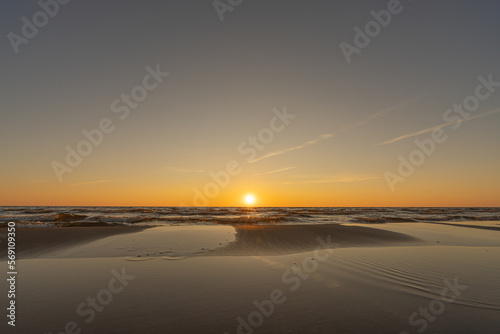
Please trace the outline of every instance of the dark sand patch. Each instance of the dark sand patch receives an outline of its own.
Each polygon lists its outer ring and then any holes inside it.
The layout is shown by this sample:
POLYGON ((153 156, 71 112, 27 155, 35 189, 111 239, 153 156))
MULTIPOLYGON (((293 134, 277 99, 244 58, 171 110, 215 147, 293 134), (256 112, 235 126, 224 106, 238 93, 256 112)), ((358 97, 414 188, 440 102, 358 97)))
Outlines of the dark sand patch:
POLYGON ((378 229, 369 227, 353 226, 347 226, 335 224, 324 224, 322 225, 249 225, 235 226, 236 234, 236 240, 223 248, 210 252, 205 255, 270 255, 287 254, 304 252, 316 249, 320 244, 317 238, 326 241, 329 236, 332 243, 338 244, 335 248, 353 247, 360 246, 389 246, 402 245, 410 243, 415 244, 422 241, 415 237, 401 233, 378 229))
MULTIPOLYGON (((99 227, 61 227, 39 228, 16 228, 16 258, 21 259, 30 258, 66 248, 87 243, 96 240, 115 235, 129 233, 139 232, 145 229, 145 227, 113 226, 114 227, 104 226, 99 227)), ((6 259, 7 254, 7 249, 3 246, 0 250, 0 260, 6 259)), ((0 234, 7 234, 7 228, 0 228, 0 234)))
POLYGON ((452 223, 440 222, 429 222, 429 223, 441 225, 447 225, 452 226, 469 228, 480 229, 489 230, 500 231, 500 227, 494 226, 475 225, 465 224, 452 223))

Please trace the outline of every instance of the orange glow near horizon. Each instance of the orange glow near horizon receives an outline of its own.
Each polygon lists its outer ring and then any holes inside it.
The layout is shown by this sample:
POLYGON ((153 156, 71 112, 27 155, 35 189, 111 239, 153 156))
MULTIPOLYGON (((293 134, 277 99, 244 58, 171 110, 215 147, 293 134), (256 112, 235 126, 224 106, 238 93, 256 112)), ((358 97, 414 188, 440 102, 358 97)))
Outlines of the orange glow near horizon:
MULTIPOLYGON (((280 184, 271 180, 257 182, 236 180, 220 191, 219 195, 207 199, 205 206, 221 207, 226 206, 299 207, 440 207, 481 206, 498 207, 500 203, 495 188, 484 188, 465 182, 460 185, 461 192, 457 192, 450 182, 435 182, 431 185, 419 182, 418 177, 414 180, 408 180, 404 187, 393 193, 388 189, 383 180, 349 183, 319 184, 304 184, 300 185, 280 184), (251 188, 253 193, 247 193, 241 190, 251 188), (253 200, 249 195, 254 195, 253 200)), ((69 183, 28 182, 24 183, 13 180, 5 186, 11 190, 7 193, 0 194, 0 205, 7 206, 196 206, 193 201, 195 194, 193 190, 196 186, 179 184, 172 186, 151 181, 134 182, 126 181, 121 182, 69 183)))

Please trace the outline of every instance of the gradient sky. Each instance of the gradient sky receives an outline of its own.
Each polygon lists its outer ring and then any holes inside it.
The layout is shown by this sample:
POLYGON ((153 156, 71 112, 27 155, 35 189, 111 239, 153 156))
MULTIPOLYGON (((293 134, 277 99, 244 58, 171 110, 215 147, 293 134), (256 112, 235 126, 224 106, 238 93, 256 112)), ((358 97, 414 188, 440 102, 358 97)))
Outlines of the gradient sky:
POLYGON ((72 1, 60 7, 59 12, 15 53, 7 35, 11 32, 20 35, 24 16, 31 20, 40 8, 37 1, 9 0, 0 2, 1 56, 0 99, 0 205, 113 205, 196 206, 195 189, 206 195, 205 189, 212 181, 209 173, 225 170, 228 161, 238 161, 241 172, 231 177, 226 187, 217 186, 217 196, 207 196, 203 204, 214 206, 240 206, 245 193, 254 193, 259 206, 500 206, 499 146, 500 142, 500 87, 481 103, 478 109, 457 130, 443 119, 444 112, 475 93, 479 75, 500 82, 500 3, 496 1, 401 1, 402 11, 348 63, 339 46, 341 42, 354 44, 355 26, 363 28, 373 18, 369 11, 386 9, 389 1, 343 1, 247 0, 226 13, 222 22, 211 1, 72 1), (65 164, 67 146, 74 148, 85 138, 81 131, 94 129, 107 117, 116 128, 60 182, 52 167, 54 161, 65 164), (402 183, 397 183, 391 191, 385 172, 397 173, 400 155, 407 159, 417 148, 414 141, 432 138, 431 128, 442 127, 448 138, 402 183), (142 83, 148 66, 157 67, 170 74, 123 120, 111 108, 112 102, 142 83), (285 110, 296 117, 263 148, 251 162, 237 147, 269 126, 275 110, 285 110))

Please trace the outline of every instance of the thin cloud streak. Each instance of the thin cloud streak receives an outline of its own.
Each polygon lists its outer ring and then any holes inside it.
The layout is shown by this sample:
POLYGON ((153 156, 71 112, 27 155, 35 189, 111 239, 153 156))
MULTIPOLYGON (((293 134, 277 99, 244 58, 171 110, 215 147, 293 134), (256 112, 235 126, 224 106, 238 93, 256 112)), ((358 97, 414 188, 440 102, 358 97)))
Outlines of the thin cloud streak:
MULTIPOLYGON (((441 129, 452 125, 457 124, 457 120, 452 122, 442 123, 442 124, 428 128, 415 132, 400 136, 384 142, 376 144, 379 145, 384 145, 389 144, 408 138, 431 132, 437 129, 441 129)), ((495 109, 484 113, 473 116, 468 118, 462 119, 462 122, 464 122, 475 119, 484 117, 492 114, 499 113, 500 109, 495 109)))
POLYGON ((343 183, 360 182, 379 179, 381 179, 384 177, 373 175, 362 175, 344 176, 340 176, 324 176, 316 179, 301 181, 296 181, 282 182, 282 184, 311 184, 332 183, 343 183))
POLYGON ((171 171, 183 173, 205 173, 205 170, 199 169, 186 169, 169 166, 166 166, 167 169, 171 171))
POLYGON ((250 161, 249 162, 249 163, 253 163, 271 157, 281 155, 286 153, 304 148, 315 144, 319 142, 327 139, 333 137, 333 135, 331 134, 322 134, 317 138, 306 142, 306 143, 293 147, 278 151, 276 151, 250 161))
POLYGON ((333 134, 323 134, 318 138, 307 142, 301 145, 278 151, 276 151, 255 159, 248 163, 252 163, 271 157, 284 154, 293 151, 307 147, 307 146, 315 144, 320 141, 333 137, 346 131, 362 125, 370 121, 387 115, 397 109, 401 107, 406 106, 410 103, 414 101, 418 100, 438 90, 440 87, 422 94, 413 97, 389 107, 381 111, 375 113, 356 123, 346 127, 338 131, 333 134))
POLYGON ((298 168, 296 167, 288 167, 284 168, 276 170, 265 172, 259 174, 255 174, 255 176, 259 176, 272 174, 281 172, 286 171, 288 170, 298 168))
POLYGON ((69 186, 77 186, 93 184, 106 183, 114 181, 112 180, 99 180, 97 181, 91 181, 83 182, 72 184, 66 185, 69 186))
POLYGON ((426 96, 435 92, 442 87, 437 87, 437 88, 422 94, 415 96, 404 101, 398 103, 371 115, 354 124, 340 130, 336 133, 336 135, 364 124, 371 120, 373 120, 385 116, 402 107, 406 107, 412 102, 419 100, 426 96))

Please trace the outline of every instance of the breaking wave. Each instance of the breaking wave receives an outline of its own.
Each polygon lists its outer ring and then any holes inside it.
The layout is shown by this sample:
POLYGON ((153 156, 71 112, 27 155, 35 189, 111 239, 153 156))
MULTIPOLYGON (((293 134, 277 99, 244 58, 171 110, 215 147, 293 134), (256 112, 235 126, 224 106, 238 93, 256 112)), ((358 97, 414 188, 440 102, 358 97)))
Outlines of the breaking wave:
POLYGON ((323 224, 327 223, 340 224, 350 223, 367 224, 431 222, 463 222, 500 221, 500 208, 283 208, 207 207, 0 207, 0 226, 4 226, 10 221, 14 221, 20 226, 46 227, 55 226, 90 226, 113 225, 143 225, 150 226, 184 224, 228 224, 232 225, 245 224, 323 224))

